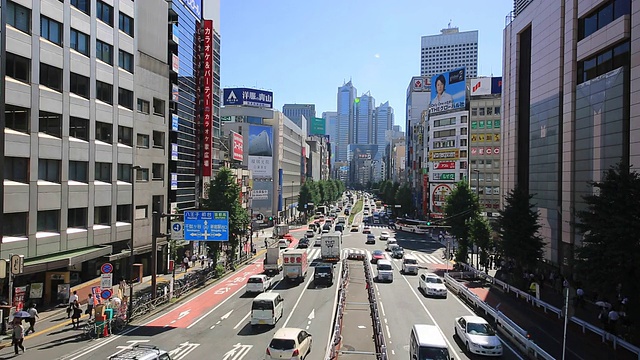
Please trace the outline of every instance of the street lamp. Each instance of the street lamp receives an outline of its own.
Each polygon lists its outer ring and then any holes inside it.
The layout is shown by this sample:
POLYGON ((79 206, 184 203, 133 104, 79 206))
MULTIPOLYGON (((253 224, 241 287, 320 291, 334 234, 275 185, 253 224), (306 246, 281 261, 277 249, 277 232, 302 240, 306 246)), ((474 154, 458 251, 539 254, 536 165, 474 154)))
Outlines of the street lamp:
POLYGON ((129 261, 130 281, 129 298, 128 315, 127 317, 130 322, 133 308, 133 285, 134 263, 134 244, 135 216, 136 218, 135 209, 135 186, 137 179, 136 175, 137 175, 136 171, 142 169, 140 166, 135 165, 131 167, 132 171, 131 173, 132 179, 132 187, 131 196, 132 200, 131 209, 131 230, 130 257, 129 261))

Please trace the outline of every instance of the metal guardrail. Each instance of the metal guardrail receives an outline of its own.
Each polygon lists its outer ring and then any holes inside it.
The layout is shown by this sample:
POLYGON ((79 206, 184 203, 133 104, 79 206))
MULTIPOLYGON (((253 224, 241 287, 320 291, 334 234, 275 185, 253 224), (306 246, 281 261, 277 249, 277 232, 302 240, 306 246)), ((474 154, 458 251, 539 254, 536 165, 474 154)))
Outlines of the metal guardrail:
MULTIPOLYGON (((469 275, 477 278, 481 278, 494 285, 499 286, 507 293, 513 293, 518 297, 522 298, 533 306, 540 308, 546 313, 550 312, 555 314, 560 318, 564 318, 564 311, 545 302, 528 293, 508 284, 474 268, 468 264, 460 263, 467 271, 469 275)), ((614 335, 595 325, 589 323, 574 316, 568 319, 580 327, 583 333, 589 331, 599 336, 602 342, 611 341, 614 349, 619 346, 635 354, 640 358, 640 348, 614 335)), ((480 300, 464 286, 459 284, 451 275, 457 273, 450 273, 445 275, 445 282, 454 289, 454 285, 459 288, 464 287, 460 292, 466 292, 472 294, 464 294, 468 299, 475 298, 471 303, 481 308, 490 310, 485 310, 485 312, 494 318, 498 324, 498 311, 495 315, 490 312, 494 310, 488 305, 480 300), (446 281, 448 276, 450 281, 446 281)), ((502 314, 502 323, 512 331, 518 333, 519 331, 514 327, 515 323, 502 314)), ((534 353, 547 353, 526 337, 526 341, 532 344, 531 347, 534 353)), ((515 343, 519 343, 524 339, 520 338, 515 343)), ((554 359, 549 354, 548 359, 554 359)), ((545 359, 548 357, 539 357, 545 359)), ((505 335, 511 336, 509 333, 505 335)))
POLYGON ((341 281, 339 287, 337 299, 338 303, 335 314, 331 314, 334 316, 332 340, 331 345, 327 350, 325 357, 326 360, 331 360, 336 358, 338 353, 337 349, 341 341, 341 336, 342 322, 344 315, 344 311, 346 303, 346 289, 349 281, 349 268, 346 258, 343 262, 341 277, 341 281))
POLYGON ((363 262, 365 269, 365 277, 367 282, 368 296, 371 309, 371 314, 373 322, 374 336, 376 351, 376 356, 378 360, 387 360, 388 358, 383 330, 378 309, 378 303, 375 294, 375 290, 372 273, 371 266, 368 260, 364 258, 363 262))

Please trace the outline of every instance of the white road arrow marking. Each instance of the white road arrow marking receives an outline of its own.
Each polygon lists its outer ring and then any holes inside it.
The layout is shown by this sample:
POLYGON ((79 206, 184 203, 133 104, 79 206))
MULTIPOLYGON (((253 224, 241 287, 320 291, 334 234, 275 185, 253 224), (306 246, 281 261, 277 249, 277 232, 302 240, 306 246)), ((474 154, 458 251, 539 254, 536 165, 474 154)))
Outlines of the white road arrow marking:
POLYGON ((133 347, 134 346, 139 343, 145 343, 150 341, 148 340, 129 340, 131 341, 127 341, 128 345, 124 346, 120 345, 115 347, 119 349, 119 351, 111 355, 109 358, 113 357, 117 355, 126 350, 132 349, 133 347))
POLYGON ((233 309, 231 310, 227 313, 222 316, 221 319, 221 320, 225 320, 225 319, 229 318, 229 317, 233 311, 233 309))
POLYGON ((314 310, 315 312, 314 308, 309 315, 308 318, 310 320, 311 320, 315 318, 315 314, 314 310))
POLYGON ((239 343, 235 344, 232 349, 225 353, 222 360, 241 360, 246 356, 253 346, 254 345, 243 345, 239 343))
POLYGON ((193 343, 186 342, 181 344, 180 343, 179 347, 169 352, 169 354, 173 360, 181 360, 186 358, 188 354, 197 348, 201 344, 193 343))
POLYGON ((188 310, 180 312, 179 317, 178 315, 178 319, 181 319, 186 316, 190 313, 190 309, 188 309, 188 310))

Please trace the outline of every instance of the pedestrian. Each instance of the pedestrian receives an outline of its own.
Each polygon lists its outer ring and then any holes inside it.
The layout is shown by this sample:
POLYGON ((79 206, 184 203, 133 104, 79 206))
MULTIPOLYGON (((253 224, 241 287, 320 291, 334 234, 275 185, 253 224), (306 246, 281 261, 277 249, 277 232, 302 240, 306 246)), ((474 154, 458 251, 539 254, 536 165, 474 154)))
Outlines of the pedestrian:
POLYGON ((268 241, 265 239, 264 241, 265 249, 268 248, 268 241))
POLYGON ((28 335, 30 331, 35 334, 35 330, 34 328, 36 320, 36 318, 39 318, 38 312, 36 308, 36 304, 32 303, 28 309, 27 308, 27 312, 31 315, 30 316, 27 320, 29 323, 29 327, 26 331, 25 335, 28 335))
POLYGON ((22 324, 22 319, 14 319, 13 327, 12 332, 12 343, 14 346, 15 355, 18 355, 19 353, 18 349, 21 349, 24 354, 25 348, 23 345, 24 337, 24 328, 22 324))
POLYGON ((614 335, 616 334, 616 326, 619 319, 619 315, 615 308, 612 308, 610 312, 608 314, 609 332, 614 335))
POLYGON ((72 295, 70 296, 67 311, 67 318, 69 318, 71 317, 74 303, 78 301, 79 297, 78 299, 77 291, 74 291, 72 295))
POLYGON ((88 294, 87 304, 87 308, 85 312, 85 313, 89 315, 89 318, 87 319, 91 319, 92 317, 93 311, 95 304, 95 300, 92 294, 88 294))
POLYGON ((189 257, 187 256, 185 256, 183 260, 183 265, 182 263, 184 271, 187 271, 189 268, 189 257))
POLYGON ((72 307, 72 311, 73 313, 71 317, 72 322, 73 326, 73 330, 79 328, 80 320, 80 318, 82 314, 82 309, 81 309, 78 301, 75 301, 72 307))
POLYGON ((576 291, 576 307, 584 308, 584 290, 580 287, 578 287, 576 291))

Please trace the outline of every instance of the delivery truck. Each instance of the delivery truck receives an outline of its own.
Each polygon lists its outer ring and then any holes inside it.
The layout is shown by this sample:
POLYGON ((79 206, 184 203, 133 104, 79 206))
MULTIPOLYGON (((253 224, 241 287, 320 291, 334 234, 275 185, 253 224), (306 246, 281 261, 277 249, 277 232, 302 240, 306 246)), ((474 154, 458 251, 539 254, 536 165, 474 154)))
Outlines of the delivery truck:
POLYGON ((288 250, 283 253, 283 278, 292 281, 297 281, 301 282, 305 279, 309 265, 308 260, 306 249, 296 249, 294 250, 288 250))
POLYGON ((283 259, 281 251, 277 248, 268 248, 265 257, 263 264, 264 272, 266 274, 272 276, 279 273, 283 266, 283 259))
POLYGON ((332 233, 326 233, 321 236, 321 259, 326 262, 336 262, 340 261, 341 257, 341 251, 342 235, 336 231, 332 233))
POLYGON ((289 225, 283 224, 278 224, 280 225, 276 225, 274 229, 274 237, 279 239, 284 238, 285 235, 289 233, 289 225))

